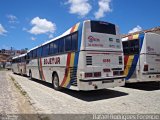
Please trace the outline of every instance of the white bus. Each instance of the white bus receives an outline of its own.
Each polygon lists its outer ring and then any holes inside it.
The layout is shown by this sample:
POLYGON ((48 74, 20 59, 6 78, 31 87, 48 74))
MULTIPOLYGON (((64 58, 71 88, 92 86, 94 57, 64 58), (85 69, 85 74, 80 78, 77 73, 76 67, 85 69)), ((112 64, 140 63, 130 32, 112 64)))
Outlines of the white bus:
POLYGON ((26 75, 26 55, 28 54, 23 54, 12 58, 12 72, 18 74, 22 75, 26 75))
POLYGON ((138 34, 130 35, 128 36, 123 38, 122 41, 123 43, 124 59, 125 68, 124 73, 126 76, 126 82, 130 83, 137 82, 157 81, 160 81, 160 46, 159 48, 160 42, 160 35, 155 33, 142 33, 138 34))
POLYGON ((47 42, 28 51, 27 56, 27 74, 30 78, 34 78, 42 80, 53 84, 54 89, 58 90, 63 87, 74 90, 85 90, 83 91, 102 89, 120 86, 124 86, 125 82, 123 74, 124 70, 123 53, 122 44, 118 29, 115 25, 107 22, 86 20, 75 25, 60 36, 53 39, 47 42))

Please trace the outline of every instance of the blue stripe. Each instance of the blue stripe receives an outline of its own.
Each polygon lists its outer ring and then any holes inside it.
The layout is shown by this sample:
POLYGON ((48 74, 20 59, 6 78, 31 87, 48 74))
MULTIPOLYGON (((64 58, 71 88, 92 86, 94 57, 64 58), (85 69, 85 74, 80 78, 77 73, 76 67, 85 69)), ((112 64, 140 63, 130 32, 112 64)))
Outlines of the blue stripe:
POLYGON ((139 35, 140 45, 140 53, 141 51, 144 39, 144 33, 143 33, 139 35))
MULTIPOLYGON (((82 31, 83 23, 81 22, 78 28, 78 50, 79 51, 75 52, 74 63, 74 67, 76 67, 76 72, 78 67, 79 54, 81 46, 82 36, 82 31)), ((67 86, 67 88, 70 88, 71 84, 69 83, 71 83, 75 80, 73 79, 72 78, 67 86)), ((77 74, 78 73, 73 71, 73 73, 77 75, 77 74)))
POLYGON ((78 51, 80 51, 82 38, 82 32, 83 22, 81 22, 78 29, 78 51))
POLYGON ((139 56, 140 55, 134 55, 134 56, 131 67, 127 76, 126 75, 126 80, 130 79, 134 72, 136 68, 138 62, 139 56))

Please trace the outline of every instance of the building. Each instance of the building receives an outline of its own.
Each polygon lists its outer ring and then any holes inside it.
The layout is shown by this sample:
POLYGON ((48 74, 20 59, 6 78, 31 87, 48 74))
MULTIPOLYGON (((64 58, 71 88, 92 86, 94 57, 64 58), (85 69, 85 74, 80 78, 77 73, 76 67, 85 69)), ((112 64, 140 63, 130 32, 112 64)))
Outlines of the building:
POLYGON ((5 67, 6 62, 11 62, 12 58, 12 57, 23 54, 27 52, 27 50, 11 50, 1 49, 0 52, 0 67, 5 67))
POLYGON ((157 27, 145 30, 139 31, 134 33, 130 33, 125 35, 122 35, 123 39, 125 37, 129 37, 128 36, 137 34, 145 32, 145 33, 150 32, 151 32, 155 33, 160 34, 160 26, 157 27))

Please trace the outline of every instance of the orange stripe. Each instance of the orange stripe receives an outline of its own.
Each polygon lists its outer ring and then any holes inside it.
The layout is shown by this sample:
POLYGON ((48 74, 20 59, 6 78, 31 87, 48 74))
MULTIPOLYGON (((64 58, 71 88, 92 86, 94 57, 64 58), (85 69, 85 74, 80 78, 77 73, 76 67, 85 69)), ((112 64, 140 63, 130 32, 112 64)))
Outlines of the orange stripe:
POLYGON ((45 79, 42 66, 42 59, 40 57, 40 69, 42 77, 42 80, 46 80, 45 79))
POLYGON ((66 71, 64 72, 66 72, 63 80, 60 86, 63 86, 65 83, 66 82, 69 71, 68 68, 69 70, 70 61, 71 57, 71 53, 68 53, 66 66, 66 71))
POLYGON ((71 33, 73 33, 76 26, 77 25, 73 26, 70 32, 71 33))

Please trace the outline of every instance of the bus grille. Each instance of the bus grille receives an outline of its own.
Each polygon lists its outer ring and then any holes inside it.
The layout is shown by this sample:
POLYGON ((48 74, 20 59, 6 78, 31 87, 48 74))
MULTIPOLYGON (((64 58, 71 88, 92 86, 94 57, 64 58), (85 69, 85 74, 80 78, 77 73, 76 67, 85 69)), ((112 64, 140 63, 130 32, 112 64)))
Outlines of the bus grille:
POLYGON ((92 65, 92 56, 86 56, 86 65, 92 65))
POLYGON ((70 68, 70 80, 71 78, 70 84, 74 86, 77 86, 77 67, 74 67, 70 68))

